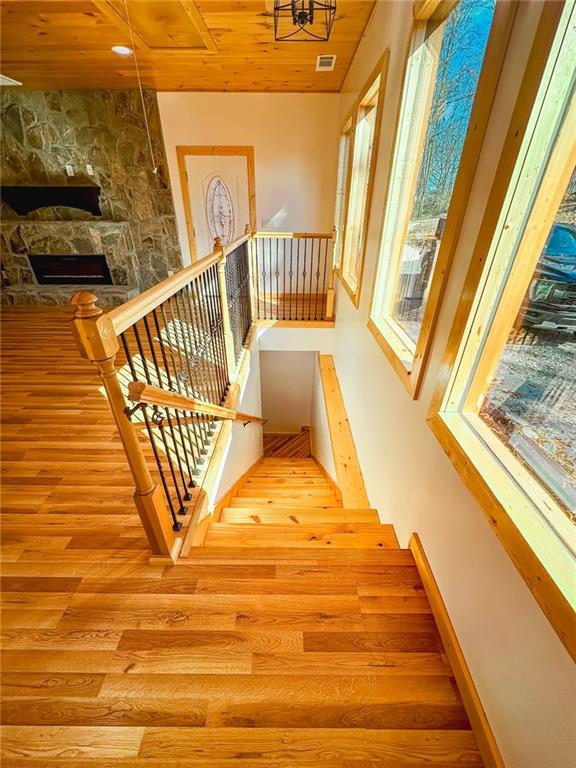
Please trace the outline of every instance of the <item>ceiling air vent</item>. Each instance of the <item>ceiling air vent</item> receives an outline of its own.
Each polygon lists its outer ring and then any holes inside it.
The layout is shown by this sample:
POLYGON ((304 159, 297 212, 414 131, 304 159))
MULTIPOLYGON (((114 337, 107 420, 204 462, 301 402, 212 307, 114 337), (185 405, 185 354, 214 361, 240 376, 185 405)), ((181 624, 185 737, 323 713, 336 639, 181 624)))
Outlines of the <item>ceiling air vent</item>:
POLYGON ((316 71, 333 71, 335 65, 336 59, 336 55, 319 55, 317 58, 316 67, 316 71))

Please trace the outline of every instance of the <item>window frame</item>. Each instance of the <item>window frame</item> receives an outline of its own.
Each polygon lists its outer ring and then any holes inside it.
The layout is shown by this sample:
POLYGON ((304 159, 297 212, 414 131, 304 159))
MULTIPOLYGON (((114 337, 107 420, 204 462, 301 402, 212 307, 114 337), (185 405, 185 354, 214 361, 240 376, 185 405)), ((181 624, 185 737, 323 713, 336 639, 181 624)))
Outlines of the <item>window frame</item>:
POLYGON ((380 139, 381 128, 390 54, 390 49, 387 48, 368 78, 355 101, 353 131, 350 153, 350 176, 344 230, 342 240, 340 266, 338 273, 343 286, 355 307, 359 307, 362 286, 368 230, 369 228, 376 169, 380 139), (358 129, 362 119, 362 110, 363 104, 374 88, 378 80, 377 100, 374 129, 368 174, 368 180, 365 203, 362 213, 360 226, 361 238, 359 248, 354 250, 351 256, 356 256, 357 272, 355 286, 351 284, 347 275, 346 262, 346 242, 349 235, 349 220, 350 208, 354 187, 354 157, 357 149, 358 129))
POLYGON ((489 522, 568 652, 576 661, 575 609, 567 595, 574 591, 574 558, 565 539, 567 527, 551 530, 550 515, 558 513, 559 505, 549 491, 505 445, 482 419, 478 413, 516 317, 567 186, 576 161, 576 142, 573 137, 576 96, 572 97, 572 124, 567 117, 543 167, 544 172, 528 207, 530 212, 525 225, 518 224, 518 247, 505 263, 495 261, 492 266, 487 261, 495 236, 507 229, 508 205, 514 175, 530 126, 530 120, 554 43, 564 3, 544 5, 498 165, 441 365, 439 379, 431 400, 427 421, 434 434, 467 486, 483 507, 489 522), (487 332, 482 337, 483 348, 479 355, 472 355, 475 330, 487 323, 495 295, 499 298, 487 332))
POLYGON ((339 157, 337 183, 340 177, 340 161, 341 157, 340 150, 340 145, 343 139, 347 136, 348 144, 348 153, 345 173, 344 190, 342 196, 340 210, 338 204, 339 187, 337 187, 336 198, 334 224, 335 238, 333 259, 336 272, 340 276, 340 271, 343 252, 344 237, 346 229, 351 181, 353 156, 354 134, 358 104, 357 100, 355 100, 344 120, 341 127, 339 147, 339 157), (339 228, 338 213, 341 212, 341 225, 339 228))
MULTIPOLYGON (((424 38, 427 24, 431 21, 444 22, 457 3, 441 3, 437 8, 430 2, 427 16, 422 9, 417 17, 407 51, 394 140, 391 150, 387 188, 378 246, 379 250, 368 323, 368 328, 412 398, 418 398, 441 308, 442 299, 458 241, 478 162, 519 2, 515 0, 497 0, 458 168, 444 227, 428 288, 418 340, 414 342, 398 322, 382 315, 380 307, 396 283, 408 222, 409 210, 401 226, 395 225, 392 246, 392 260, 384 257, 383 248, 388 218, 395 214, 392 201, 393 179, 400 126, 401 109, 409 75, 409 61, 418 35, 424 38)), ((421 148, 425 140, 428 124, 428 111, 437 76, 435 70, 430 79, 428 98, 423 100, 425 108, 420 129, 422 134, 416 161, 410 171, 409 189, 402 192, 403 204, 409 206, 420 168, 421 148)))

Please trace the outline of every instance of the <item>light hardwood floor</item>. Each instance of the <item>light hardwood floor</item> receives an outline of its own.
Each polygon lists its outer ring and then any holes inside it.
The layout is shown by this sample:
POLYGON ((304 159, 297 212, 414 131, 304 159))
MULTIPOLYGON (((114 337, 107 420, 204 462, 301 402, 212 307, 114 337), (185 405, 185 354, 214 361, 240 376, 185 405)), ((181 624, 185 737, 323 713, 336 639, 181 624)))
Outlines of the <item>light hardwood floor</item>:
POLYGON ((133 509, 129 473, 94 371, 77 356, 64 312, 12 310, 3 313, 2 502, 3 767, 10 768, 113 768, 247 767, 404 768, 415 765, 482 766, 480 756, 410 552, 399 549, 392 529, 379 525, 373 510, 343 510, 338 496, 310 460, 259 464, 207 537, 207 545, 174 566, 150 565, 144 537, 133 509))

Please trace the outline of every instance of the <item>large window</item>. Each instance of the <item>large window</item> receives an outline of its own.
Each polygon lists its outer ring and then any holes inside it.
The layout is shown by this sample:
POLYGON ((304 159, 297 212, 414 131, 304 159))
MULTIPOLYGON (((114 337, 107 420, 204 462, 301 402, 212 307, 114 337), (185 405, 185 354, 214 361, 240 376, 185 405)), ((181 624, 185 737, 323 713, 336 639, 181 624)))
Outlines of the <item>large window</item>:
POLYGON ((572 610, 576 607, 576 308, 576 69, 576 11, 573 3, 551 5, 545 10, 546 32, 538 39, 527 70, 533 76, 546 48, 546 35, 550 35, 550 17, 560 15, 546 65, 530 96, 530 81, 525 79, 504 149, 445 356, 451 364, 450 375, 435 397, 431 425, 458 469, 489 512, 491 522, 567 647, 576 655, 572 610))
POLYGON ((342 252, 341 276, 345 287, 353 301, 358 307, 361 288, 366 237, 374 179, 374 174, 380 129, 383 95, 387 70, 388 54, 386 54, 371 77, 360 95, 356 115, 353 138, 351 175, 342 252))
POLYGON ((469 191, 483 135, 513 12, 513 4, 503 2, 495 19, 496 0, 461 0, 457 3, 446 4, 448 17, 418 23, 414 30, 405 79, 380 248, 380 256, 370 326, 411 392, 416 395, 426 347, 432 331, 443 279, 446 275, 458 234, 464 199, 469 191), (473 115, 474 100, 481 91, 484 97, 473 115), (487 49, 493 25, 497 34, 487 55, 487 49))
POLYGON ((341 264, 343 239, 345 227, 349 195, 351 164, 351 152, 355 107, 345 120, 340 139, 339 146, 337 188, 335 210, 335 223, 336 237, 334 245, 333 263, 336 268, 340 269, 341 264))

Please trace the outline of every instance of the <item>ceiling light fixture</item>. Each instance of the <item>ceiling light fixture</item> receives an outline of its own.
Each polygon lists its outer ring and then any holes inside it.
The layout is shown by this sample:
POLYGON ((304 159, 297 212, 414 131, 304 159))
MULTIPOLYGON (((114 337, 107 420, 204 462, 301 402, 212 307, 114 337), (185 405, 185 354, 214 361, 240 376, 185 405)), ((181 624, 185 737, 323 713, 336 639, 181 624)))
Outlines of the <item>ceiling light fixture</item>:
POLYGON ((336 13, 336 0, 292 0, 288 2, 281 0, 274 0, 274 28, 276 41, 306 41, 313 42, 329 40, 336 13))
POLYGON ((123 45, 115 45, 110 49, 119 56, 125 56, 125 57, 133 55, 133 49, 127 46, 123 45))

